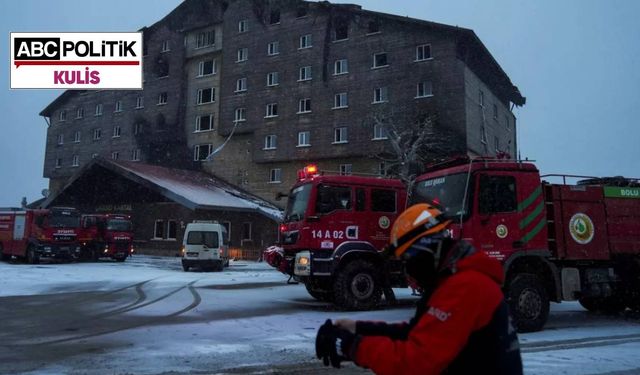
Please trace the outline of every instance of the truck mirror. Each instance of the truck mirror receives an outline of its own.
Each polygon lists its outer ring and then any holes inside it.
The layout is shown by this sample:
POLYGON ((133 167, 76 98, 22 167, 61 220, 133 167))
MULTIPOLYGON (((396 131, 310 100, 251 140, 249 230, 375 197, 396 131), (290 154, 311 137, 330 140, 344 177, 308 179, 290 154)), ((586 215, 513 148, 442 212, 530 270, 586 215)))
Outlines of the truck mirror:
POLYGON ((287 197, 288 195, 288 194, 280 192, 277 192, 275 195, 275 199, 276 201, 280 201, 283 197, 287 197))

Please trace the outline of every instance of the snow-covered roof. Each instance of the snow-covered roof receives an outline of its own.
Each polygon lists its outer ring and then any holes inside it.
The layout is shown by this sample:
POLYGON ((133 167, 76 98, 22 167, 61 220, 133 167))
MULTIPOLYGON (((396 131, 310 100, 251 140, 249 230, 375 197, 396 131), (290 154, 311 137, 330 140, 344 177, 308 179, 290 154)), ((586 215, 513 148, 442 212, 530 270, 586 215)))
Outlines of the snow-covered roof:
MULTIPOLYGON (((65 187, 65 189, 69 186, 87 170, 97 165, 101 166, 135 182, 140 183, 153 190, 157 191, 164 196, 191 209, 228 210, 257 212, 277 221, 282 219, 282 212, 278 207, 263 199, 243 190, 212 175, 198 171, 168 168, 136 162, 113 161, 100 158, 96 158, 73 176, 65 187)), ((57 195, 48 198, 42 205, 46 207, 55 199, 57 195)))

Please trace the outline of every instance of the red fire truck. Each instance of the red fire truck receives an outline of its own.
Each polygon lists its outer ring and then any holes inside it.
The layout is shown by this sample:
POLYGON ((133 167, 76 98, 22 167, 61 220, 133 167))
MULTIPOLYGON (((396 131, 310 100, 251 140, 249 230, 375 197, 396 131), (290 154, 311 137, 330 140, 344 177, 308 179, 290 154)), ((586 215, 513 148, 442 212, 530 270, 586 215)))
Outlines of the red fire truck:
POLYGON ((417 179, 411 194, 409 205, 420 202, 436 203, 454 222, 451 231, 454 238, 463 238, 503 263, 506 277, 504 289, 517 327, 521 332, 541 330, 547 319, 550 301, 577 300, 588 310, 621 311, 627 307, 640 309, 640 184, 638 179, 614 178, 585 178, 578 176, 554 175, 540 176, 536 167, 529 162, 482 158, 473 160, 465 157, 430 167, 428 171, 417 179), (575 184, 567 184, 571 177, 584 178, 575 184))
POLYGON ((115 214, 86 214, 82 216, 82 250, 83 258, 88 259, 97 260, 102 257, 108 257, 120 262, 122 262, 134 251, 133 242, 133 231, 131 219, 129 215, 115 214))
POLYGON ((273 248, 264 256, 270 264, 304 284, 311 296, 320 300, 333 301, 336 305, 349 309, 370 309, 380 301, 383 289, 398 286, 407 287, 401 262, 385 262, 379 252, 388 242, 391 224, 406 206, 406 190, 400 180, 384 178, 349 176, 320 173, 315 166, 308 166, 299 172, 299 180, 290 191, 284 220, 281 226, 281 248, 273 248))
POLYGON ((37 264, 43 258, 53 258, 70 260, 79 258, 80 248, 78 241, 78 235, 80 223, 80 214, 75 208, 55 207, 47 209, 0 208, 0 250, 3 260, 8 260, 14 257, 25 259, 29 264, 37 264))

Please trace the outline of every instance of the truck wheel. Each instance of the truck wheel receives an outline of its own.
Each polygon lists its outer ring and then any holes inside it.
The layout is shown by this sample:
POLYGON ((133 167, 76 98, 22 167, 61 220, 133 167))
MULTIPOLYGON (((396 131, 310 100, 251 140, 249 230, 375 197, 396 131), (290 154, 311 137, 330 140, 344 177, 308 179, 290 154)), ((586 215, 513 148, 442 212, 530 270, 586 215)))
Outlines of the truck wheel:
POLYGON ((0 242, 0 254, 2 261, 10 261, 11 257, 9 254, 5 254, 4 251, 3 246, 0 242))
POLYGON ((310 283, 305 283, 305 286, 307 291, 311 296, 319 301, 326 302, 333 302, 334 298, 333 292, 331 290, 327 290, 318 288, 314 288, 312 284, 310 283))
POLYGON ((335 279, 334 286, 334 293, 335 303, 338 307, 349 310, 367 310, 375 307, 380 303, 382 291, 379 272, 371 262, 364 260, 356 260, 351 262, 338 272, 335 279))
POLYGON ((190 267, 184 263, 182 263, 182 267, 184 272, 188 272, 190 267))
POLYGON ((584 297, 579 299, 579 303, 587 310, 593 312, 600 312, 609 314, 621 312, 626 308, 624 300, 618 296, 614 296, 604 297, 584 297))
POLYGON ((38 257, 35 249, 33 246, 29 246, 27 249, 26 259, 28 264, 39 264, 39 257, 38 257))
POLYGON ((114 259, 118 262, 124 262, 126 260, 126 256, 121 256, 123 257, 117 257, 114 259))
POLYGON ((547 320, 550 306, 547 292, 539 277, 534 274, 517 274, 510 282, 506 294, 511 313, 514 320, 514 324, 518 332, 534 332, 542 329, 547 320))

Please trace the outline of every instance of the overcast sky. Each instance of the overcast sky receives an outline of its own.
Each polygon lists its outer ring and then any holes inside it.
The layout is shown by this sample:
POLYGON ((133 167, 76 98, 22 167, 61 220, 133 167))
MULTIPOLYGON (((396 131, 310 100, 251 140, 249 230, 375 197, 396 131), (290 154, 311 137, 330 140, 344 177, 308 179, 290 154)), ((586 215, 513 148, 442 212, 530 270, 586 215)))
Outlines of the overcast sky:
MULTIPOLYGON (((523 158, 535 159, 542 173, 561 173, 596 176, 623 175, 629 177, 640 177, 640 40, 640 1, 630 0, 487 0, 483 1, 471 0, 362 0, 333 2, 361 4, 362 8, 469 28, 476 33, 528 101, 524 107, 515 109, 519 149, 523 158)), ((9 33, 35 31, 133 31, 156 22, 179 4, 180 0, 21 0, 14 2, 5 2, 0 17, 0 23, 4 37, 0 39, 0 46, 3 51, 0 84, 3 88, 0 102, 2 135, 0 139, 0 206, 17 206, 24 195, 31 201, 41 197, 40 192, 49 182, 42 177, 46 127, 45 121, 37 114, 61 93, 54 90, 9 90, 9 33)))

